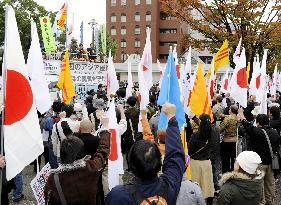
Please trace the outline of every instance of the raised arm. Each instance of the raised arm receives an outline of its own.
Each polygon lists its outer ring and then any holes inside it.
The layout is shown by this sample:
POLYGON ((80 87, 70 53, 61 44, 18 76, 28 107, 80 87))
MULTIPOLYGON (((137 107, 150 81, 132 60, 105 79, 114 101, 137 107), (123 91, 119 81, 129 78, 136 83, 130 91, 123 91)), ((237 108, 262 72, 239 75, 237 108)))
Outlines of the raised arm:
POLYGON ((119 104, 118 106, 117 104, 117 109, 120 111, 121 119, 119 123, 118 122, 118 127, 120 136, 124 134, 126 132, 127 128, 127 123, 124 109, 123 105, 119 104))
POLYGON ((176 106, 172 104, 168 103, 165 103, 162 108, 162 111, 165 113, 169 120, 168 125, 168 127, 166 131, 165 148, 166 152, 164 161, 163 166, 163 177, 166 178, 168 183, 171 190, 173 190, 171 197, 176 199, 177 194, 179 190, 181 184, 182 178, 185 168, 185 155, 182 144, 180 136, 180 131, 175 116, 176 106))
POLYGON ((143 139, 146 140, 153 141, 154 143, 154 136, 151 131, 149 123, 147 117, 147 112, 148 111, 144 110, 139 111, 141 112, 141 121, 143 129, 143 139))
POLYGON ((89 160, 90 165, 94 170, 98 170, 98 171, 103 169, 107 161, 110 150, 110 137, 111 135, 109 131, 108 130, 108 118, 104 118, 101 120, 102 124, 102 128, 100 129, 99 136, 100 136, 99 145, 97 151, 92 160, 89 160))

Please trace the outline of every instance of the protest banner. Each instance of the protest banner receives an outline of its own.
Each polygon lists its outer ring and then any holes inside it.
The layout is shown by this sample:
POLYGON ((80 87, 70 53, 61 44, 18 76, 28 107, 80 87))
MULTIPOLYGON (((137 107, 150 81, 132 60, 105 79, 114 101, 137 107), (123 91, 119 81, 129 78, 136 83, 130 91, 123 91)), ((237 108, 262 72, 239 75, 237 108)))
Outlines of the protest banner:
POLYGON ((41 170, 37 175, 31 182, 30 184, 37 202, 38 205, 43 205, 45 204, 45 200, 44 191, 45 185, 49 176, 51 167, 49 163, 47 163, 41 170))
POLYGON ((40 20, 41 29, 42 33, 42 36, 44 44, 44 48, 47 53, 55 51, 56 49, 54 35, 50 21, 49 17, 41 17, 40 20))
MULTIPOLYGON (((75 89, 77 96, 79 100, 84 100, 86 97, 87 90, 88 91, 92 89, 97 90, 98 85, 101 84, 105 84, 106 78, 107 66, 108 68, 107 64, 84 62, 73 61, 71 62, 70 63, 70 69, 72 76, 73 81, 75 85, 75 89)), ((45 63, 45 72, 46 78, 49 83, 56 82, 58 79, 58 74, 61 68, 61 61, 55 60, 45 60, 44 65, 45 63)))

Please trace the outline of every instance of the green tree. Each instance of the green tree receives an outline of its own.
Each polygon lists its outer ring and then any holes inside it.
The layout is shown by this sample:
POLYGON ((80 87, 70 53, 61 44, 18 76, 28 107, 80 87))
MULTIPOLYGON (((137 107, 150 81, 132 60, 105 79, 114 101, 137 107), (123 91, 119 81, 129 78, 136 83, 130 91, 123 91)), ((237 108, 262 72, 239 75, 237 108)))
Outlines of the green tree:
POLYGON ((270 69, 273 69, 275 63, 281 60, 281 41, 280 37, 281 27, 281 4, 280 0, 217 0, 210 1, 192 0, 160 0, 162 6, 162 10, 168 14, 176 17, 181 21, 186 23, 189 27, 191 29, 200 33, 204 38, 199 39, 189 34, 184 38, 184 43, 186 46, 193 45, 197 46, 203 44, 208 45, 214 52, 218 49, 225 39, 229 40, 232 55, 234 52, 241 36, 243 40, 242 46, 245 47, 247 59, 252 64, 255 56, 259 53, 259 57, 263 55, 263 49, 269 49, 269 53, 268 60, 270 69))
MULTIPOLYGON (((111 51, 112 56, 115 56, 118 48, 118 44, 116 40, 112 38, 108 32, 106 32, 106 54, 105 54, 101 52, 102 50, 102 44, 100 40, 99 43, 99 47, 100 57, 102 61, 106 55, 107 57, 109 54, 110 49, 111 51)), ((99 39, 101 39, 101 35, 99 32, 99 39)))
POLYGON ((4 8, 6 4, 10 5, 14 8, 16 16, 18 28, 25 57, 27 57, 31 41, 31 30, 30 19, 32 18, 36 23, 40 40, 40 42, 42 42, 41 31, 39 19, 39 17, 45 16, 49 16, 50 17, 52 22, 54 21, 55 17, 55 13, 46 11, 44 7, 37 4, 35 1, 31 0, 4 0, 0 1, 0 28, 4 28, 0 30, 0 46, 3 46, 4 42, 5 30, 5 8, 4 8))

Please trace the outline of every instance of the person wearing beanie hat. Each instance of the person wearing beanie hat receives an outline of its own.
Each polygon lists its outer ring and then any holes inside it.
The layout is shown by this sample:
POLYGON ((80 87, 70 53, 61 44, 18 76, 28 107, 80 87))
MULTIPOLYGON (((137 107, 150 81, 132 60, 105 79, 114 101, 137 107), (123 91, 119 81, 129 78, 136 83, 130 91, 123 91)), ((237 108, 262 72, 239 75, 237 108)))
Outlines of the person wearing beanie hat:
POLYGON ((262 193, 263 195, 262 186, 262 177, 259 176, 259 172, 258 168, 262 161, 260 157, 256 152, 250 151, 245 151, 240 153, 236 159, 234 167, 234 171, 226 174, 222 176, 221 181, 221 189, 218 196, 216 205, 259 205, 262 199, 262 193))
POLYGON ((273 153, 277 153, 279 149, 280 145, 280 136, 276 129, 272 129, 269 125, 269 119, 267 115, 263 114, 258 114, 256 118, 256 126, 246 120, 245 118, 243 109, 239 109, 239 114, 238 114, 241 126, 244 130, 245 134, 247 134, 247 142, 248 150, 251 150, 257 153, 260 157, 262 161, 261 165, 261 169, 264 173, 263 180, 263 198, 261 204, 267 204, 272 205, 276 204, 276 188, 274 174, 272 168, 272 159, 271 155, 270 146, 271 146, 273 153), (269 144, 270 141, 270 145, 269 144))
POLYGON ((245 151, 241 153, 240 153, 236 159, 235 168, 236 171, 238 166, 247 173, 251 175, 257 174, 256 173, 259 164, 263 163, 262 162, 260 157, 256 152, 250 151, 245 151))

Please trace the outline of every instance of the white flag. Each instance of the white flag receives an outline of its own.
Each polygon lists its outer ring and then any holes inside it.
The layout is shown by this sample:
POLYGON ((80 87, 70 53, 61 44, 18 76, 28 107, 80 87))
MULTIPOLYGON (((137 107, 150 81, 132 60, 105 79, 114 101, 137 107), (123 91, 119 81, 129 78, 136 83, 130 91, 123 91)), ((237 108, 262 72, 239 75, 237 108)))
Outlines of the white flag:
POLYGON ((239 60, 241 49, 242 37, 241 37, 237 46, 235 52, 233 56, 233 62, 237 65, 239 60))
POLYGON ((112 100, 109 105, 109 109, 107 112, 107 116, 109 119, 109 124, 108 126, 111 133, 111 142, 110 153, 108 159, 108 181, 110 191, 113 187, 119 185, 119 180, 120 174, 124 174, 123 165, 123 158, 121 150, 121 138, 118 127, 116 115, 115 106, 114 100, 112 100))
POLYGON ((242 107, 246 108, 247 104, 247 85, 248 87, 247 79, 246 68, 247 66, 246 61, 245 48, 243 48, 238 62, 235 68, 232 79, 232 83, 231 87, 230 96, 232 96, 236 102, 238 102, 242 107))
POLYGON ((147 27, 146 32, 146 42, 143 53, 140 64, 141 64, 141 68, 143 72, 143 76, 146 82, 147 88, 148 89, 150 89, 151 88, 153 84, 152 75, 152 59, 151 46, 150 33, 150 29, 151 28, 147 27))
POLYGON ((132 78, 131 65, 131 60, 129 55, 128 60, 128 79, 126 91, 126 96, 127 100, 131 95, 132 97, 133 89, 133 82, 132 78))
POLYGON ((40 46, 39 41, 36 25, 34 21, 32 21, 31 24, 31 34, 32 38, 31 45, 28 56, 27 65, 28 70, 28 74, 31 80, 31 86, 34 94, 36 106, 38 111, 42 114, 48 111, 51 107, 52 103, 49 91, 48 85, 45 78, 44 73, 44 64, 40 46))
POLYGON ((107 79, 107 90, 108 94, 115 93, 116 93, 119 88, 119 81, 118 83, 116 72, 113 61, 113 57, 111 55, 111 49, 109 52, 108 62, 107 79))
POLYGON ((266 67, 267 55, 267 51, 269 50, 265 49, 264 51, 263 60, 262 58, 262 63, 260 71, 260 86, 257 90, 256 96, 257 102, 262 102, 264 97, 263 94, 263 93, 266 89, 267 85, 267 80, 266 67))
POLYGON ((277 74, 278 76, 277 69, 277 64, 276 64, 273 75, 272 79, 271 94, 272 97, 275 101, 276 99, 277 84, 277 74))
POLYGON ((4 68, 6 72, 6 76, 4 80, 6 90, 5 101, 4 132, 4 143, 6 162, 6 174, 7 180, 10 180, 23 170, 25 166, 29 165, 33 161, 43 152, 43 142, 34 100, 34 96, 29 81, 21 44, 14 11, 11 6, 5 6, 5 21, 5 37, 4 60, 4 68))

